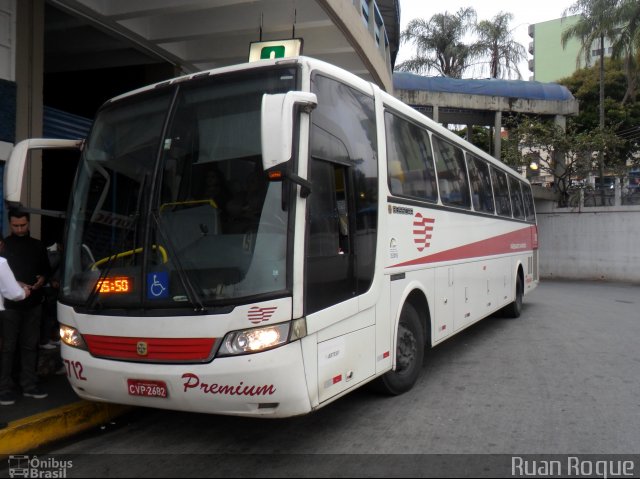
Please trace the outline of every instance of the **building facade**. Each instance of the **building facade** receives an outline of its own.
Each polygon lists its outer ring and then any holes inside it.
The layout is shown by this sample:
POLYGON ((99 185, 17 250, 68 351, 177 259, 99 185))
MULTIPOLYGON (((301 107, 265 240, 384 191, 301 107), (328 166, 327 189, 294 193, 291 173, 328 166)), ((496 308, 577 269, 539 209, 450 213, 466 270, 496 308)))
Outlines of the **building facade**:
MULTIPOLYGON (((577 15, 529 25, 529 35, 532 39, 529 45, 529 53, 534 57, 529 62, 529 69, 532 74, 529 79, 542 82, 556 82, 573 74, 576 70, 596 64, 600 53, 600 45, 592 45, 588 53, 589 64, 585 62, 585 55, 580 53, 581 44, 578 38, 571 38, 563 49, 561 39, 562 32, 576 23, 580 19, 577 15)), ((605 55, 609 56, 611 52, 610 42, 605 38, 605 55)))

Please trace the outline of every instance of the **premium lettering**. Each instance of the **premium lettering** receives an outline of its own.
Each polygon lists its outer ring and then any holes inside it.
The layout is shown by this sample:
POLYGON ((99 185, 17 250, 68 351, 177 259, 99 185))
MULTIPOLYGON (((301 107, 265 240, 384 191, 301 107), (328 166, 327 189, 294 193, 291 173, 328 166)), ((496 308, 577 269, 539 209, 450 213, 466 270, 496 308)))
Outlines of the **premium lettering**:
POLYGON ((190 373, 186 373, 182 375, 184 392, 190 389, 196 389, 206 394, 216 394, 232 396, 266 396, 273 395, 276 391, 275 385, 265 385, 261 386, 251 385, 245 385, 242 381, 237 385, 223 385, 215 383, 209 384, 200 381, 200 379, 196 374, 190 373))

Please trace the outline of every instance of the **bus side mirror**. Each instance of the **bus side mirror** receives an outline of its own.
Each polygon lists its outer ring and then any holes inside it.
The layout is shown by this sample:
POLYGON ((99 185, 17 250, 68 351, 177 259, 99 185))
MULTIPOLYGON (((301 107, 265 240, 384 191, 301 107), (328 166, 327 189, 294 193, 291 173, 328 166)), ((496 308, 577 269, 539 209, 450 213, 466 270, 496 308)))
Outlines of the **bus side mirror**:
POLYGON ((310 113, 317 105, 317 98, 316 94, 297 91, 291 91, 284 94, 263 95, 261 111, 261 140, 263 169, 268 170, 292 159, 292 142, 295 118, 294 114, 297 110, 296 106, 300 106, 306 113, 310 113))
POLYGON ((24 171, 28 153, 30 150, 45 149, 81 149, 85 140, 39 139, 23 140, 15 145, 5 166, 4 179, 4 186, 5 200, 10 204, 15 205, 19 205, 21 200, 24 171))

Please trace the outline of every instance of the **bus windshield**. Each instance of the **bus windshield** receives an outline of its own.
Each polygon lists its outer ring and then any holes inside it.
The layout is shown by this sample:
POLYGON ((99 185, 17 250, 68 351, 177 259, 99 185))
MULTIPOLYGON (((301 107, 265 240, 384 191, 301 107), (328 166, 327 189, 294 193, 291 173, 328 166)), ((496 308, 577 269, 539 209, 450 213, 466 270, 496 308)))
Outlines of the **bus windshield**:
POLYGON ((146 308, 199 307, 236 303, 263 295, 282 294, 288 290, 287 258, 289 209, 282 197, 284 189, 281 183, 269 183, 263 171, 260 142, 260 108, 263 94, 283 93, 296 88, 297 70, 292 66, 248 71, 220 77, 203 77, 158 88, 118 100, 103 107, 97 116, 80 164, 73 193, 66 240, 69 253, 66 258, 61 301, 86 308, 146 308))

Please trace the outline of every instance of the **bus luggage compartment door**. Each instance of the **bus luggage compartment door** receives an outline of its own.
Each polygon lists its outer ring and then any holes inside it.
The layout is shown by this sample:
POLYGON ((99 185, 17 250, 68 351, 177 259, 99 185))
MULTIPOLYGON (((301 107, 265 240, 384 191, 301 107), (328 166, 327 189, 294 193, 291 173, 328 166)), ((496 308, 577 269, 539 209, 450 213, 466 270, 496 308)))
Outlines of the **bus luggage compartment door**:
POLYGON ((375 373, 375 326, 371 326, 318 343, 318 375, 319 401, 323 402, 370 377, 375 373))

